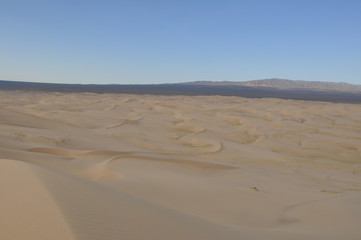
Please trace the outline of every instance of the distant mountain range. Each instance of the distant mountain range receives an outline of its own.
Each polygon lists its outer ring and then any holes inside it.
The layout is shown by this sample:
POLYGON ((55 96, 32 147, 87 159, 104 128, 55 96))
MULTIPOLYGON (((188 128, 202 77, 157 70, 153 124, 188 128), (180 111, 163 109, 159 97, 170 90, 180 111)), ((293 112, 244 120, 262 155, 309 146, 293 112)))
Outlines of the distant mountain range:
POLYGON ((208 81, 203 81, 189 82, 184 84, 197 85, 208 85, 227 86, 231 85, 257 87, 268 87, 282 89, 302 89, 325 90, 337 91, 350 92, 361 92, 361 85, 358 85, 341 82, 329 82, 311 81, 293 80, 274 78, 267 79, 248 81, 237 82, 229 81, 220 81, 216 82, 208 81))
POLYGON ((231 82, 227 81, 219 82, 201 81, 184 83, 166 84, 68 84, 46 83, 23 82, 15 81, 4 81, 0 80, 0 90, 10 90, 60 92, 80 92, 103 93, 138 94, 167 95, 183 95, 194 96, 205 95, 236 96, 250 98, 273 98, 317 101, 361 103, 361 86, 343 83, 296 81, 281 79, 267 79, 263 80, 259 80, 243 82, 231 82))

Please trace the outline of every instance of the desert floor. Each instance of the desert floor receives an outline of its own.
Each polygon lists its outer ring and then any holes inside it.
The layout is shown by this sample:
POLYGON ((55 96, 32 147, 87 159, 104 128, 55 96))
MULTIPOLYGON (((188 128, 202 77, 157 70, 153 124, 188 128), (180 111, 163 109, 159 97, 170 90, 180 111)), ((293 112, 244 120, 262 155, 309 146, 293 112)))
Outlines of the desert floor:
POLYGON ((147 239, 167 240, 186 239, 244 239, 251 240, 335 239, 361 240, 361 104, 349 104, 273 99, 249 99, 238 97, 200 96, 164 96, 142 95, 0 91, 0 239, 12 240, 67 239, 91 240, 130 239, 134 240, 147 239))

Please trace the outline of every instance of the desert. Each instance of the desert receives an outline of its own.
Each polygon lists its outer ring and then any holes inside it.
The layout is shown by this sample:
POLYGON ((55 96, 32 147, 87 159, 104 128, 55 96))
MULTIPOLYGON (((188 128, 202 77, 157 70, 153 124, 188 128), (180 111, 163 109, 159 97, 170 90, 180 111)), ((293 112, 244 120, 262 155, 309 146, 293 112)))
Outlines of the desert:
POLYGON ((0 18, 0 240, 361 240, 361 1, 352 0, 314 1, 252 0, 228 1, 47 1, 1 0, 0 18))
POLYGON ((105 240, 122 239, 241 239, 254 240, 338 239, 361 240, 361 104, 269 98, 247 98, 236 96, 201 96, 97 93, 2 90, 0 94, 0 239, 16 240, 55 239, 101 239, 105 240))

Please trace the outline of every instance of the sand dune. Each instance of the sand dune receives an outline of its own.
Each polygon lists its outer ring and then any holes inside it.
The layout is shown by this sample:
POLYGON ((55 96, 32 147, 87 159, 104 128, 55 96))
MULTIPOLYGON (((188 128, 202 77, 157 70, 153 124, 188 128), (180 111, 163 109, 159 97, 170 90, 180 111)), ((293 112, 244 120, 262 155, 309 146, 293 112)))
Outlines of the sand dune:
POLYGON ((164 96, 115 94, 22 92, 0 91, 0 188, 2 195, 0 202, 0 239, 258 239, 344 239, 357 240, 361 238, 360 222, 361 218, 361 105, 274 99, 249 99, 237 97, 207 96, 164 96))
POLYGON ((8 160, 0 159, 0 173, 1 179, 0 183, 2 196, 1 199, 1 215, 0 219, 1 229, 0 235, 2 239, 76 239, 67 221, 64 217, 62 211, 54 201, 53 196, 38 177, 34 166, 15 160, 8 160))

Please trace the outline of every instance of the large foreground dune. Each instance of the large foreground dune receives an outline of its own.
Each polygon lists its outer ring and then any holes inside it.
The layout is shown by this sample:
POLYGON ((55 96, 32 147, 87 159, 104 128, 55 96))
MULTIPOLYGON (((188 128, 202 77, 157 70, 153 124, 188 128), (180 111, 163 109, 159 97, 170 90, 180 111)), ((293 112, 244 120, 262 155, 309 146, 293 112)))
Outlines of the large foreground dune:
POLYGON ((271 99, 249 99, 238 97, 204 96, 166 96, 113 94, 0 91, 0 239, 12 240, 115 239, 165 239, 245 239, 249 240, 338 239, 361 240, 361 104, 353 104, 271 99))

